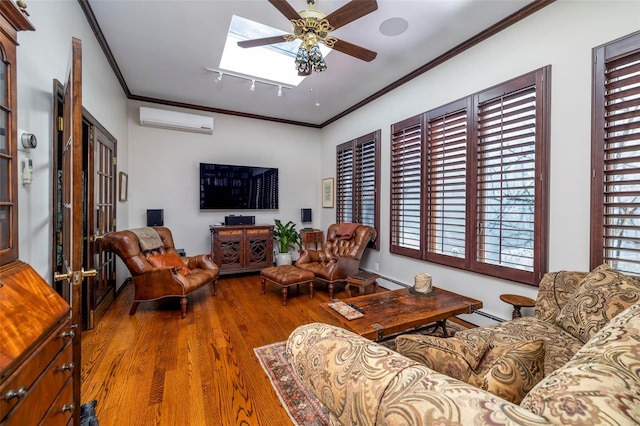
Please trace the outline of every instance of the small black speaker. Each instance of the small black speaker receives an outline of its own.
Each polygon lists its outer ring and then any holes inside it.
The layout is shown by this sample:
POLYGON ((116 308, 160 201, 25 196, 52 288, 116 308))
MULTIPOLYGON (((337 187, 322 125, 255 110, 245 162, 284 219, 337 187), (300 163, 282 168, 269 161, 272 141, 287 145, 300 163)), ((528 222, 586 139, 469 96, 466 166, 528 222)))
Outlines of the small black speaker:
POLYGON ((255 223, 255 216, 241 216, 243 215, 237 216, 231 215, 229 216, 225 216, 225 225, 254 225, 255 223))
POLYGON ((301 222, 304 223, 308 223, 312 222, 312 209, 310 208, 302 208, 301 211, 301 222))
POLYGON ((163 213, 163 209, 148 209, 147 212, 147 226, 163 226, 164 217, 163 213))

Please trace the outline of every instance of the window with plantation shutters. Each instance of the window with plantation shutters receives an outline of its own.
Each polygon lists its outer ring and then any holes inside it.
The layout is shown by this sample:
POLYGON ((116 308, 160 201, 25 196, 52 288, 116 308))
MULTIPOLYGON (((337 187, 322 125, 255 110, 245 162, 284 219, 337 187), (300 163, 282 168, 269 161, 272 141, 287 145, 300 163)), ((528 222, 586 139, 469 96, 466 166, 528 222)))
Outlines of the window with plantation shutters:
POLYGON ((346 222, 353 222, 354 214, 353 204, 354 202, 354 150, 352 142, 348 142, 337 147, 336 168, 336 219, 337 223, 346 222))
POLYGON ((592 268, 605 262, 617 270, 640 276, 640 32, 594 49, 594 72, 593 89, 594 121, 592 139, 592 163, 593 167, 592 198, 591 260, 592 268))
POLYGON ((391 165, 390 169, 391 177, 390 195, 391 201, 391 235, 390 252, 420 258, 422 253, 421 238, 421 196, 422 180, 421 176, 422 164, 422 135, 421 116, 417 116, 392 125, 391 131, 391 165))
MULTIPOLYGON (((379 232, 379 202, 378 198, 379 186, 379 161, 380 151, 379 147, 380 135, 380 130, 337 146, 336 155, 336 223, 347 222, 361 223, 372 227, 379 232)), ((373 244, 373 248, 378 248, 378 239, 373 244)))
POLYGON ((443 261, 442 256, 450 256, 449 262, 464 267, 467 233, 466 216, 467 190, 468 123, 468 101, 464 99, 427 113, 426 151, 425 156, 426 178, 426 203, 425 207, 427 226, 426 239, 427 243, 426 260, 443 261))
POLYGON ((533 285, 537 285, 547 268, 548 164, 549 66, 393 125, 391 131, 391 252, 533 285))
POLYGON ((494 265, 532 272, 534 267, 536 175, 536 92, 535 83, 530 86, 483 101, 478 106, 477 139, 477 178, 476 201, 477 229, 476 260, 479 264, 494 265))

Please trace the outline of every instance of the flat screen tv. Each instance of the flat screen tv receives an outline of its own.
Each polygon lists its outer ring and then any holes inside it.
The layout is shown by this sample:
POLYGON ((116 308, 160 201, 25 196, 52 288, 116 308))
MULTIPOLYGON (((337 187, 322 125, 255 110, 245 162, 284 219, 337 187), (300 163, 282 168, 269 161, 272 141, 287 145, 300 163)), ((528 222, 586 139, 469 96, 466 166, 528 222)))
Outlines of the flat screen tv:
POLYGON ((247 209, 278 209, 278 169, 276 168, 200 163, 200 209, 242 210, 247 209))

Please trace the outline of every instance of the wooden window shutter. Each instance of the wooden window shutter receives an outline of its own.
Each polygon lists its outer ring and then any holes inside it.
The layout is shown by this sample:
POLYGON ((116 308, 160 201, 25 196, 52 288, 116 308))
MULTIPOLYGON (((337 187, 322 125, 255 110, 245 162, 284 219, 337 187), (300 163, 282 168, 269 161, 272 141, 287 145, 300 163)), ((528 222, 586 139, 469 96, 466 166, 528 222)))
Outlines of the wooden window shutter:
POLYGON ((426 182, 427 194, 425 207, 427 224, 426 238, 427 242, 426 259, 442 263, 444 255, 450 257, 445 263, 464 268, 466 255, 467 216, 466 212, 467 198, 467 182, 469 110, 468 100, 464 99, 428 113, 427 122, 425 163, 426 167, 426 182))
POLYGON ((354 197, 354 151, 352 142, 348 142, 337 146, 336 167, 336 222, 352 222, 354 213, 353 209, 354 197))
POLYGON ((390 252, 418 258, 422 257, 421 218, 422 170, 422 116, 416 116, 392 125, 391 130, 391 165, 390 170, 391 176, 390 193, 391 203, 390 222, 391 235, 390 252))
POLYGON ((537 251, 536 238, 539 238, 536 219, 536 198, 546 196, 537 186, 536 164, 538 133, 538 96, 535 78, 537 74, 531 73, 524 78, 479 94, 477 110, 477 132, 476 219, 474 269, 487 273, 498 275, 497 268, 507 268, 522 272, 519 276, 519 281, 535 284, 539 278, 537 273, 534 278, 535 256, 537 251), (519 83, 519 88, 512 90, 519 83))
POLYGON ((640 275, 640 32, 594 49, 596 61, 594 76, 594 106, 593 159, 592 212, 591 267, 605 262, 615 269, 636 275, 640 275))
POLYGON ((379 148, 380 130, 357 139, 355 143, 355 176, 356 182, 355 189, 355 214, 354 221, 373 227, 378 230, 378 203, 379 159, 379 148))

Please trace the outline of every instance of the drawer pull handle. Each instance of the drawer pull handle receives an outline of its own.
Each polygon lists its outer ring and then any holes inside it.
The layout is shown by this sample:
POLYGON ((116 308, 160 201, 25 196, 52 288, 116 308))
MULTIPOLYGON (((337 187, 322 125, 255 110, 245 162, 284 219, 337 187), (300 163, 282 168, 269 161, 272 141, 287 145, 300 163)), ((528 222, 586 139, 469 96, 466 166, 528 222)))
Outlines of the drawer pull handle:
POLYGON ((75 336, 75 332, 72 330, 68 332, 63 332, 61 335, 62 338, 68 338, 73 339, 75 336))
POLYGON ((61 371, 63 371, 67 370, 71 372, 73 372, 74 368, 74 363, 72 362, 68 364, 63 364, 60 368, 61 371))
POLYGON ((73 411, 75 407, 73 403, 69 405, 64 405, 61 410, 62 413, 69 412, 73 411))
POLYGON ((27 395, 27 388, 23 386, 17 391, 13 390, 9 390, 5 396, 4 397, 5 401, 10 401, 11 399, 16 398, 20 399, 27 395))

